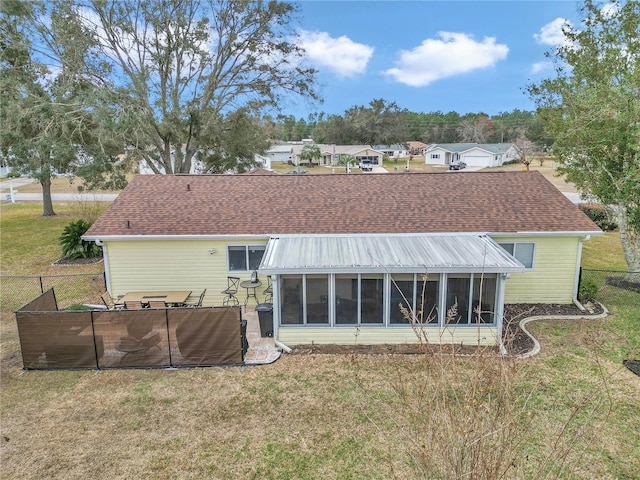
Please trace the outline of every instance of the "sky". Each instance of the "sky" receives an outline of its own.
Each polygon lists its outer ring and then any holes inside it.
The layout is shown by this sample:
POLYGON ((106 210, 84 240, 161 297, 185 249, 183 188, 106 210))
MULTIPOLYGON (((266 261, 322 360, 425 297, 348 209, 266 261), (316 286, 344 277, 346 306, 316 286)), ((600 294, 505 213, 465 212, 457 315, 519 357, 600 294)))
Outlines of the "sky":
POLYGON ((455 111, 460 114, 482 112, 491 116, 516 109, 533 111, 535 106, 524 90, 526 85, 554 75, 545 52, 551 51, 562 41, 561 28, 564 22, 579 25, 578 2, 571 0, 558 1, 484 0, 469 1, 389 0, 303 0, 297 3, 301 10, 297 27, 307 54, 307 62, 318 70, 318 90, 325 102, 319 105, 303 101, 289 102, 283 106, 283 113, 306 119, 309 113, 342 114, 353 106, 368 106, 372 100, 382 98, 412 112, 422 113, 455 111))

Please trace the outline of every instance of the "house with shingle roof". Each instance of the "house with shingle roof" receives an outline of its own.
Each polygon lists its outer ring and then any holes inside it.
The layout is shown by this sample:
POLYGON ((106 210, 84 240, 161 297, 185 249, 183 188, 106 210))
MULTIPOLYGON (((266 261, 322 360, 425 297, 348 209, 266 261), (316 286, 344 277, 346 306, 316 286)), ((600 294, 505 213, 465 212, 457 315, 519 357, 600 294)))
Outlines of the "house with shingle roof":
MULTIPOLYGON (((570 303, 576 301, 582 243, 602 231, 538 172, 472 172, 462 175, 423 173, 399 175, 138 175, 82 237, 103 247, 107 289, 116 297, 130 291, 169 290, 207 290, 207 303, 222 306, 228 275, 248 280, 255 270, 264 286, 272 282, 275 339, 285 344, 353 343, 356 329, 358 344, 418 342, 410 321, 399 306, 418 314, 430 342, 500 345, 504 303, 570 303)), ((263 292, 257 291, 259 302, 264 300, 263 292)))
POLYGON ((372 147, 373 149, 381 152, 389 157, 393 159, 397 159, 402 158, 409 156, 408 150, 404 145, 396 144, 390 145, 375 145, 372 147))
MULTIPOLYGON (((337 165, 341 157, 347 155, 355 157, 356 164, 363 160, 368 160, 374 165, 378 165, 382 166, 383 162, 383 153, 374 149, 368 145, 353 145, 317 144, 321 151, 321 156, 318 160, 319 166, 333 166, 337 165)), ((305 165, 310 162, 301 159, 300 155, 304 146, 303 144, 293 144, 293 163, 296 165, 305 165)))
POLYGON ((411 141, 407 142, 407 147, 411 155, 423 155, 425 150, 427 149, 429 145, 425 143, 417 141, 411 141))
POLYGON ((457 143, 453 144, 431 144, 425 151, 425 164, 432 165, 438 165, 449 166, 452 162, 463 161, 467 166, 478 167, 492 167, 501 166, 506 162, 517 158, 518 154, 513 144, 504 143, 492 144, 464 143, 457 143))

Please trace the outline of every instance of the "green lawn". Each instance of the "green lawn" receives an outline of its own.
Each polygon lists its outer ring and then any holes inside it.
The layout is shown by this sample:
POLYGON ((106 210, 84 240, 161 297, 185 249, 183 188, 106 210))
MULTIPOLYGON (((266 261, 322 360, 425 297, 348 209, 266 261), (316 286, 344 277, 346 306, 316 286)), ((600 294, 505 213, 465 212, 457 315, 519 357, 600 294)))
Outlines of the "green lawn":
MULTIPOLYGON (((328 479, 451 478, 471 463, 478 478, 497 478, 496 466, 510 466, 504 478, 637 479, 640 471, 640 417, 638 413, 640 379, 621 365, 624 358, 640 358, 640 311, 620 297, 607 306, 614 314, 604 320, 539 321, 530 327, 542 344, 542 353, 526 361, 440 356, 342 355, 303 354, 285 355, 273 365, 257 367, 150 370, 23 372, 12 312, 3 307, 0 322, 0 478, 129 479, 133 478, 174 479, 189 478, 328 479)), ((2 205, 0 223, 3 274, 78 273, 88 268, 51 266, 60 255, 57 239, 63 227, 74 218, 74 210, 55 205, 60 216, 43 219, 38 205, 2 205)), ((584 266, 622 267, 615 233, 585 243, 584 266)))

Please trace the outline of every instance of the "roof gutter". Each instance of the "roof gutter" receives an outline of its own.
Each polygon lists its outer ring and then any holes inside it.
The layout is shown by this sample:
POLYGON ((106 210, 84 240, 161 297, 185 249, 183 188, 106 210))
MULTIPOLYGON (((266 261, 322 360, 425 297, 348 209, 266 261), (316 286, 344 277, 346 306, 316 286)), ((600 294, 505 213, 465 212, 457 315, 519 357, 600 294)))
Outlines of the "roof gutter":
POLYGON ((576 236, 580 237, 600 235, 605 233, 601 230, 595 230, 593 231, 560 231, 556 232, 542 231, 528 231, 506 232, 491 232, 486 234, 492 237, 509 237, 516 236, 539 237, 548 237, 571 236, 576 236))
POLYGON ((267 240, 272 236, 267 234, 238 234, 236 235, 83 235, 81 238, 86 241, 93 241, 100 244, 113 241, 165 241, 188 240, 218 240, 241 239, 263 239, 267 240))
MULTIPOLYGON (((268 239, 274 237, 282 238, 303 236, 308 237, 374 237, 386 234, 384 233, 364 233, 360 234, 338 233, 281 234, 266 234, 237 234, 215 235, 83 235, 82 239, 86 241, 104 242, 115 241, 161 241, 184 240, 217 240, 240 239, 268 239)), ((422 233, 418 232, 404 233, 388 233, 394 237, 411 236, 470 236, 485 235, 493 237, 530 236, 530 237, 571 236, 578 236, 601 235, 605 233, 600 230, 593 231, 561 231, 557 232, 541 231, 490 232, 434 232, 422 233)))

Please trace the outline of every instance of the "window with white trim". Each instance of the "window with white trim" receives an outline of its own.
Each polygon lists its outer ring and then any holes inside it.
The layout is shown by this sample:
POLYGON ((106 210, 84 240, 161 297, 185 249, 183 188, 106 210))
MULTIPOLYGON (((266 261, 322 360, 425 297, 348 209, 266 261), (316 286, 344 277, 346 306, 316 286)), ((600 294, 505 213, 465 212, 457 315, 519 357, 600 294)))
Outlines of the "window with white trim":
POLYGON ((233 245, 227 247, 228 259, 228 271, 233 272, 241 272, 257 270, 264 254, 266 246, 264 245, 233 245))
POLYGON ((438 159, 440 158, 440 154, 430 154, 430 158, 433 159, 438 159))
POLYGON ((485 324, 495 324, 495 316, 497 285, 497 274, 448 274, 446 284, 446 299, 445 325, 451 324, 462 325, 485 324))
POLYGON ((535 242, 510 242, 508 243, 498 243, 501 247, 513 256, 524 265, 526 269, 533 269, 535 253, 535 242))

